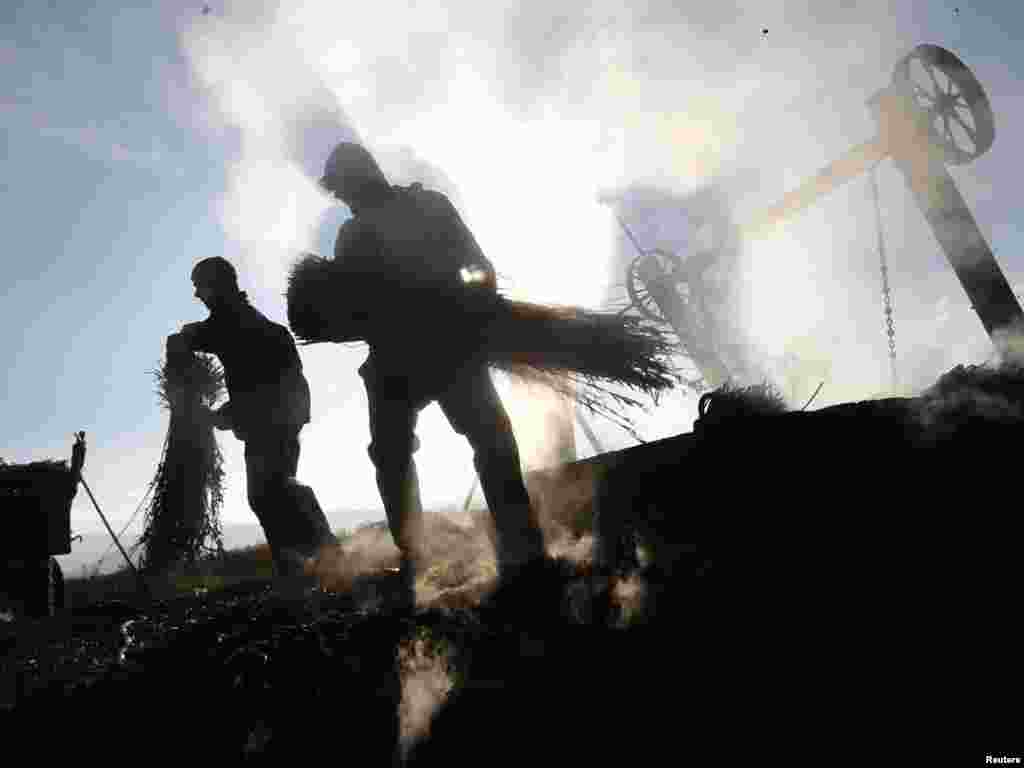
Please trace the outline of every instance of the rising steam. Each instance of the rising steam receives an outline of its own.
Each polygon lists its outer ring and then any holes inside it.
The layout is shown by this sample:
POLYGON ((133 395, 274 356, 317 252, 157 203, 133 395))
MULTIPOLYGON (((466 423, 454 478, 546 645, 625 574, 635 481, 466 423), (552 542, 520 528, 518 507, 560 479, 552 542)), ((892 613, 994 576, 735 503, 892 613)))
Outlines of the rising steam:
MULTIPOLYGON (((754 168, 758 180, 733 201, 740 222, 876 130, 864 101, 889 82, 893 64, 920 40, 904 38, 892 26, 890 4, 880 1, 808 5, 779 0, 751 5, 711 3, 684 10, 676 2, 517 3, 381 1, 352 11, 338 3, 259 4, 227 3, 216 15, 195 17, 182 31, 182 45, 224 123, 238 129, 241 142, 220 216, 243 268, 258 275, 264 306, 279 306, 288 265, 299 251, 314 249, 330 203, 313 183, 333 143, 353 138, 369 145, 394 184, 421 180, 450 194, 512 294, 538 302, 601 305, 621 278, 615 252, 617 224, 599 198, 604 190, 647 184, 679 196, 754 168)), ((821 384, 815 407, 891 392, 873 223, 864 186, 854 181, 768 239, 744 244, 734 280, 741 298, 732 321, 749 343, 759 369, 798 407, 821 384)), ((960 311, 966 301, 896 173, 883 167, 880 176, 896 306, 896 335, 903 389, 932 379, 955 362, 949 353, 985 356, 987 340, 960 311), (934 308, 945 296, 958 317, 944 325, 934 308)), ((693 399, 668 397, 647 423, 652 437, 687 430, 692 420, 693 399)), ((527 460, 542 464, 550 454, 543 415, 515 420, 527 460)), ((348 434, 341 421, 354 379, 318 405, 319 431, 348 434)), ((340 380, 326 353, 309 366, 313 382, 340 380)), ((511 390, 509 410, 522 412, 530 398, 511 390)), ((681 212, 670 208, 657 213, 665 223, 677 221, 681 212)), ((447 500, 463 496, 466 487, 453 487, 447 500)))

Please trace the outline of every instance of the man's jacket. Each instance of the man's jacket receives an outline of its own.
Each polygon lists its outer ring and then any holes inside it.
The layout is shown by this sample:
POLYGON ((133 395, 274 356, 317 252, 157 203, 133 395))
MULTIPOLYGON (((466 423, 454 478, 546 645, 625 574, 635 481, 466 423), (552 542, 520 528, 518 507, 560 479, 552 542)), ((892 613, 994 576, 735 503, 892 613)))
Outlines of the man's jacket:
POLYGON ((271 321, 249 303, 242 292, 239 300, 216 306, 205 321, 189 325, 189 349, 216 355, 224 369, 229 402, 221 411, 226 409, 229 424, 239 438, 244 440, 269 428, 291 427, 298 428, 310 421, 310 392, 293 337, 287 328, 271 321))
POLYGON ((495 293, 493 267, 447 197, 414 183, 411 187, 393 187, 385 200, 360 212, 341 227, 335 246, 335 262, 346 276, 347 289, 340 299, 347 305, 354 337, 367 339, 374 349, 399 347, 425 353, 424 345, 436 352, 459 335, 460 326, 465 320, 465 309, 482 293, 495 293), (468 285, 463 281, 463 268, 479 268, 486 279, 480 284, 468 285))

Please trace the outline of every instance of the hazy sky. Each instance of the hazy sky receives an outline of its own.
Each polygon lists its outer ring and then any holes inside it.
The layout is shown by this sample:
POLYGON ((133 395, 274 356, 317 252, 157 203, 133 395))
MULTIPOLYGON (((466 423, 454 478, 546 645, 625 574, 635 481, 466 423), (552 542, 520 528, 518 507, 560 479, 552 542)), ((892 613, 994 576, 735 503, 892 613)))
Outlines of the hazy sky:
MULTIPOLYGON (((331 206, 312 184, 333 142, 353 136, 370 144, 395 183, 419 179, 450 193, 511 290, 530 299, 598 305, 609 297, 621 238, 610 212, 596 201, 600 191, 647 182, 683 195, 708 183, 739 184, 735 196, 738 219, 771 202, 847 148, 875 133, 865 101, 887 83, 898 59, 920 42, 936 43, 956 52, 983 83, 996 115, 996 142, 987 156, 951 171, 1012 283, 1024 283, 1016 182, 1023 176, 1015 137, 1024 133, 1020 86, 1024 60, 1018 40, 1024 12, 1011 2, 863 2, 832 0, 737 2, 378 2, 353 4, 330 1, 298 3, 179 3, 5 3, 0 11, 0 103, 5 123, 3 206, 6 244, 1 273, 4 376, 0 397, 0 457, 17 462, 70 455, 72 431, 88 432, 87 480, 115 527, 130 519, 156 469, 167 424, 149 372, 158 367, 166 335, 207 314, 190 289, 189 270, 199 258, 224 254, 239 266, 242 286, 265 315, 283 323, 285 270, 302 248, 328 252, 347 210, 331 206)), ((745 246, 743 322, 764 361, 797 400, 825 379, 816 407, 885 390, 887 364, 873 220, 864 177, 841 189, 772 238, 745 246), (785 356, 798 361, 790 380, 782 374, 785 356)), ((927 381, 957 363, 981 363, 989 352, 986 338, 941 251, 894 170, 885 164, 879 175, 891 261, 899 362, 908 380, 927 381)), ((299 478, 312 485, 336 527, 381 517, 367 446, 365 396, 355 370, 365 356, 364 348, 318 345, 301 349, 313 396, 313 422, 304 432, 299 478)), ((422 414, 419 462, 426 503, 461 502, 473 478, 469 450, 433 407, 422 414)), ((242 444, 220 432, 228 473, 225 522, 254 522, 245 500, 242 444)), ((640 420, 648 438, 689 431, 695 399, 679 392, 640 420)), ((525 399, 510 393, 510 406, 528 462, 542 456, 542 437, 525 399)), ((72 509, 74 530, 93 530, 101 524, 83 493, 72 509)), ((595 424, 610 448, 630 444, 623 434, 595 424)))

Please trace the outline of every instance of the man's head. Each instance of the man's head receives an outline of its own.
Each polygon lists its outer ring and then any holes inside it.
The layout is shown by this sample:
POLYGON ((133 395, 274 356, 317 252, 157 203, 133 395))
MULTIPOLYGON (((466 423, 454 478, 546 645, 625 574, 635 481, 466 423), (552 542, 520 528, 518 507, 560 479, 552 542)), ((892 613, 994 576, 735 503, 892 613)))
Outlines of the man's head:
POLYGON ((191 278, 195 288, 195 295, 209 308, 222 301, 238 295, 237 273, 232 264, 222 257, 211 257, 202 260, 196 264, 192 271, 191 278))
POLYGON ((324 175, 320 180, 320 185, 354 210, 390 188, 387 179, 370 153, 359 144, 344 142, 336 146, 330 155, 325 165, 324 175))

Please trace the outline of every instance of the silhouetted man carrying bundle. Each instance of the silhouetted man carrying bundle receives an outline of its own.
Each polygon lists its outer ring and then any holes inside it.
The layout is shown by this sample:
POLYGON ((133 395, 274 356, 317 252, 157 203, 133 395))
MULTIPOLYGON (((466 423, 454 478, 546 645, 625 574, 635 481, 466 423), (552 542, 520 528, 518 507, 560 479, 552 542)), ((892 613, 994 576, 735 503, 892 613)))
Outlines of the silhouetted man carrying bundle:
MULTIPOLYGON (((671 359, 675 342, 665 330, 626 314, 512 300, 498 292, 494 269, 446 196, 416 184, 406 187, 391 186, 369 153, 358 145, 343 142, 329 157, 321 184, 350 208, 354 216, 340 228, 333 260, 307 253, 291 270, 287 292, 289 325, 303 343, 365 341, 371 352, 360 370, 368 392, 371 439, 370 451, 392 533, 403 554, 403 575, 411 588, 416 564, 422 558, 422 513, 413 455, 417 446, 415 427, 419 410, 436 400, 455 430, 469 440, 484 494, 495 523, 499 576, 521 585, 535 584, 554 571, 547 567, 541 531, 524 484, 515 437, 489 374, 491 366, 527 381, 542 383, 590 410, 630 427, 618 406, 640 403, 616 390, 619 384, 650 394, 672 387, 679 379, 671 359)), ((507 590, 506 595, 524 595, 528 588, 507 590)))
MULTIPOLYGON (((495 524, 499 573, 505 578, 529 564, 544 562, 543 536, 535 518, 521 473, 519 452, 508 417, 490 377, 487 360, 482 359, 465 304, 471 296, 485 306, 496 293, 494 270, 446 196, 416 184, 409 187, 391 186, 370 154, 360 146, 344 142, 330 154, 321 184, 351 209, 353 216, 340 228, 333 262, 347 277, 331 285, 342 292, 332 300, 344 316, 330 335, 332 341, 366 340, 371 353, 359 370, 367 390, 371 439, 369 450, 392 535, 402 553, 404 598, 411 601, 417 564, 422 556, 422 511, 414 454, 418 447, 415 429, 420 410, 435 400, 454 429, 470 442, 480 483, 495 524)), ((292 302, 294 283, 289 290, 289 319, 294 329, 302 307, 292 302)), ((335 323, 320 312, 312 322, 335 323)))
POLYGON ((235 268, 221 257, 202 259, 191 272, 196 295, 210 311, 208 320, 186 324, 179 333, 167 337, 167 359, 194 351, 215 354, 223 366, 229 401, 215 411, 209 411, 215 428, 230 429, 245 445, 248 501, 264 530, 279 577, 301 577, 305 558, 316 557, 321 546, 337 543, 311 488, 295 481, 300 451, 299 432, 310 419, 310 393, 293 337, 286 327, 272 322, 250 304, 245 293, 239 290, 235 268))

